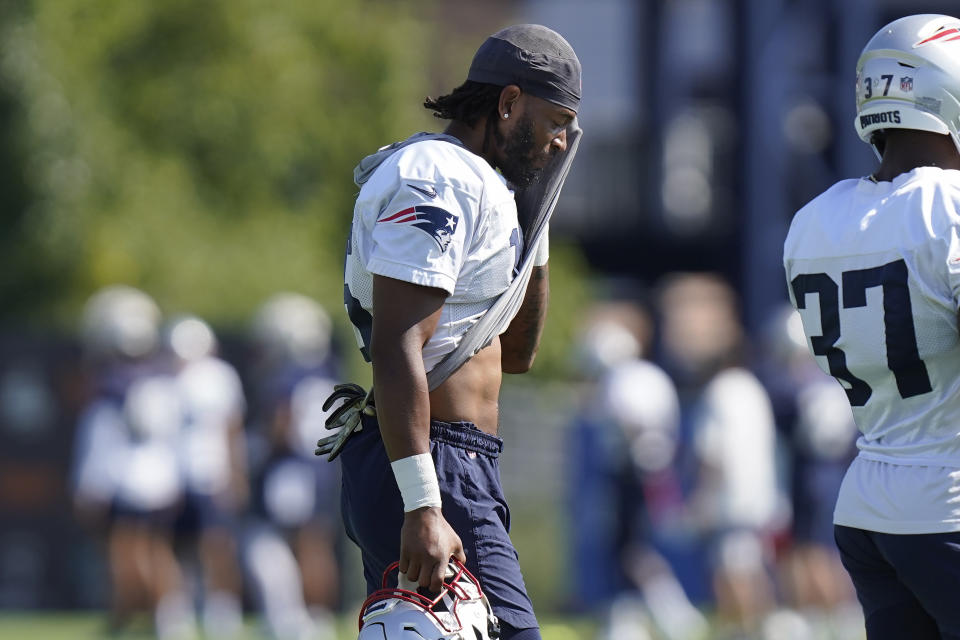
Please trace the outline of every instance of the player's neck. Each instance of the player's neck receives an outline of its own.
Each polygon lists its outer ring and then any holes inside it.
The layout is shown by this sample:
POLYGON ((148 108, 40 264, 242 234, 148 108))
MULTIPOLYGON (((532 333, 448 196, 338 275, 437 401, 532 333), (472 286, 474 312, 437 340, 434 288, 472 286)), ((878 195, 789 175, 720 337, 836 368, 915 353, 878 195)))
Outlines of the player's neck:
POLYGON ((951 169, 960 170, 960 155, 950 136, 925 134, 921 140, 919 136, 909 137, 892 137, 888 140, 880 166, 873 176, 878 181, 890 181, 898 176, 919 167, 939 167, 943 169, 951 169))
POLYGON ((475 154, 482 157, 492 164, 492 157, 489 149, 484 150, 485 130, 486 119, 481 119, 476 125, 470 126, 462 122, 455 120, 451 121, 444 131, 445 134, 455 137, 461 141, 466 149, 475 154))

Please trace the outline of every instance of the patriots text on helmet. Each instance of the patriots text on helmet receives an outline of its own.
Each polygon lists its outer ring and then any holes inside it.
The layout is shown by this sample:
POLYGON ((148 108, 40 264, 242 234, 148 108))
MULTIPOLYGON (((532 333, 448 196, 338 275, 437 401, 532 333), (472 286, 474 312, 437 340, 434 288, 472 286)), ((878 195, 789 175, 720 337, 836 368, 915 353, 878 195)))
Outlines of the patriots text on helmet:
POLYGON ((879 124, 899 124, 901 121, 900 111, 891 111, 865 115, 861 115, 859 119, 861 128, 865 128, 872 125, 879 124))

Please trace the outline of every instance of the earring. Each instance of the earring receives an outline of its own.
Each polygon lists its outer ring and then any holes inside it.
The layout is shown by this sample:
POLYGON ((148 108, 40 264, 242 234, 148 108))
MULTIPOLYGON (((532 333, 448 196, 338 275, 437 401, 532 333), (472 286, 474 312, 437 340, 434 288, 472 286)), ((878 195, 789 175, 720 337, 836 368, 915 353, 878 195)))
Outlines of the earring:
POLYGON ((508 119, 509 118, 509 114, 508 113, 504 113, 503 116, 504 119, 508 119))

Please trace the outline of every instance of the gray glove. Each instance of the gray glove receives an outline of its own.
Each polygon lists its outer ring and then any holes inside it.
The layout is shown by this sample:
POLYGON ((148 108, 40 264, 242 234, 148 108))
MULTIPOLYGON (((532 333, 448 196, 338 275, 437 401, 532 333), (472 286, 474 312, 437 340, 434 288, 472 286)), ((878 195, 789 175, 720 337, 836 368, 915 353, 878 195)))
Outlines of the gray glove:
POLYGON ((374 390, 366 391, 359 385, 352 383, 343 383, 335 386, 332 394, 325 401, 322 408, 325 412, 338 400, 346 400, 325 420, 325 427, 329 430, 338 430, 334 434, 318 440, 315 455, 327 455, 327 460, 331 461, 337 457, 346 441, 354 432, 362 429, 361 415, 375 416, 375 408, 371 403, 374 390))

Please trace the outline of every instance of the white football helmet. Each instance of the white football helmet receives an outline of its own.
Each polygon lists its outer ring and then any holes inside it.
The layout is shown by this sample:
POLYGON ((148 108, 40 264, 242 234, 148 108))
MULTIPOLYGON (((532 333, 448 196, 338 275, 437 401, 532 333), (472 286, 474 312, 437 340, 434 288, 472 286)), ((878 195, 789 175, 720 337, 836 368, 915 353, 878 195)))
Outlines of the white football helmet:
POLYGON ((306 367, 320 365, 331 351, 332 323, 327 312, 318 302, 304 295, 291 292, 283 292, 272 295, 257 311, 252 322, 252 331, 254 342, 270 362, 292 362, 306 367))
POLYGON ((874 35, 864 48, 857 63, 856 99, 857 111, 855 126, 860 138, 873 146, 879 158, 883 154, 882 137, 875 136, 875 132, 890 128, 912 129, 950 135, 960 153, 960 19, 946 15, 922 14, 904 17, 889 23, 874 35))
POLYGON ((499 624, 477 579, 458 561, 454 559, 449 564, 443 588, 438 596, 430 599, 414 590, 387 587, 390 575, 398 569, 398 563, 394 563, 384 572, 382 588, 369 596, 362 606, 359 619, 360 631, 358 640, 495 640, 500 637, 499 624))
POLYGON ((81 320, 81 332, 84 345, 89 355, 95 358, 141 358, 152 353, 159 343, 159 332, 161 313, 155 301, 143 291, 126 285, 111 285, 98 290, 85 304, 81 320))
POLYGON ((195 361, 216 354, 218 347, 218 341, 212 328, 206 321, 192 314, 183 314, 173 318, 166 323, 163 330, 163 345, 173 355, 185 362, 195 361))

